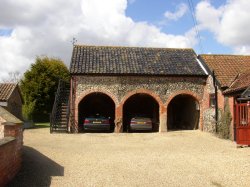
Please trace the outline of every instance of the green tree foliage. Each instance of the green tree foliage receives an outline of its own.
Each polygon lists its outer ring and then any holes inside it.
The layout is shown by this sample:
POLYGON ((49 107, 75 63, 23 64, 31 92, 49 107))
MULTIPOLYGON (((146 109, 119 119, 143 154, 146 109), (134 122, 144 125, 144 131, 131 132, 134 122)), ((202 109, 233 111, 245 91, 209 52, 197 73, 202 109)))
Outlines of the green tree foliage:
POLYGON ((59 80, 61 79, 67 82, 69 81, 69 72, 67 68, 61 60, 55 58, 51 58, 44 56, 46 57, 37 57, 35 63, 31 65, 31 68, 25 72, 24 77, 21 81, 20 85, 24 100, 24 108, 23 106, 24 117, 27 119, 31 119, 35 121, 49 121, 49 113, 51 113, 58 84, 59 80))

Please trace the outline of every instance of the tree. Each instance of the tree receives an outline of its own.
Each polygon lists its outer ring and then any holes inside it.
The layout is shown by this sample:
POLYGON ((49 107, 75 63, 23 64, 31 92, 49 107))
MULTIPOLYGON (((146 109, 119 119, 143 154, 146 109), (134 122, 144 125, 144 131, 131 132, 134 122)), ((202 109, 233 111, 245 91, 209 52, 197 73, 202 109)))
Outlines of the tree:
POLYGON ((63 81, 69 82, 69 71, 63 62, 59 59, 54 58, 50 58, 45 56, 46 57, 37 57, 35 63, 31 65, 31 68, 24 73, 24 77, 21 81, 20 86, 23 96, 24 100, 24 105, 23 109, 24 117, 27 119, 31 119, 35 121, 49 121, 49 113, 51 113, 58 84, 60 79, 65 80, 63 81))
POLYGON ((9 72, 8 74, 8 78, 4 79, 3 82, 6 83, 19 83, 22 77, 22 74, 18 71, 14 71, 16 72, 9 72))

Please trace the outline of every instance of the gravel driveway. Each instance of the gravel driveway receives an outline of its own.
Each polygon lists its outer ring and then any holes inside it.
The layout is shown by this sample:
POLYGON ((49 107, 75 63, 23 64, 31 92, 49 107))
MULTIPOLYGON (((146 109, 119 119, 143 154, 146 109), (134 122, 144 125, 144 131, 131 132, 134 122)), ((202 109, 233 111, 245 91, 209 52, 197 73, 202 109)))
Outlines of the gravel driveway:
POLYGON ((49 134, 49 129, 35 129, 25 130, 24 135, 24 159, 23 166, 20 172, 9 186, 73 186, 190 186, 201 187, 207 186, 250 187, 250 148, 237 148, 234 142, 219 139, 207 133, 196 131, 183 131, 163 133, 106 134, 102 133, 86 134, 49 134))

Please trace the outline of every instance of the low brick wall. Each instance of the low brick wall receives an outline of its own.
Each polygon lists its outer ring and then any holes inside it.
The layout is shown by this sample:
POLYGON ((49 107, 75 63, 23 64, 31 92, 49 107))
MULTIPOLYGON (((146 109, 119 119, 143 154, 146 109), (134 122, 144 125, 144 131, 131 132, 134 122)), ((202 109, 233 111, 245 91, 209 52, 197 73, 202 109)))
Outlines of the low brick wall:
POLYGON ((5 186, 9 181, 13 179, 13 177, 17 174, 21 167, 22 155, 23 138, 22 125, 8 122, 2 123, 3 127, 4 125, 4 138, 0 140, 0 186, 5 186))

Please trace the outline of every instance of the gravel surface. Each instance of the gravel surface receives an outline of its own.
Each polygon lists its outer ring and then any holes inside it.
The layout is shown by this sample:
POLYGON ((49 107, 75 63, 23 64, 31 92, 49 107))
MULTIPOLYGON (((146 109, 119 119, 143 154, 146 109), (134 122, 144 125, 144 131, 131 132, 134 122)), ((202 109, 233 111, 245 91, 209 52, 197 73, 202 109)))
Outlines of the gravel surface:
POLYGON ((83 134, 49 134, 49 129, 35 129, 25 130, 24 135, 24 160, 22 169, 9 186, 73 186, 182 186, 193 186, 197 187, 212 186, 220 187, 224 186, 233 187, 250 187, 250 148, 236 148, 236 144, 230 141, 217 138, 210 134, 199 131, 179 131, 163 133, 138 133, 128 134, 124 133, 120 134, 91 133, 83 134))

